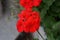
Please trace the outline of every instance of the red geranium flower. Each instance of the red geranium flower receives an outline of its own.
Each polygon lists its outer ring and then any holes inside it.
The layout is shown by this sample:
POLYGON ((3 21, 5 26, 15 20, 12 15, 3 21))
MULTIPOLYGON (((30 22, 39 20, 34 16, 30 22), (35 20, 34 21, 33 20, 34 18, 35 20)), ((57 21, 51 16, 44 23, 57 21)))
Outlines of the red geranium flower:
POLYGON ((28 33, 29 32, 36 32, 34 31, 38 30, 40 23, 40 18, 38 12, 34 11, 22 10, 20 14, 17 16, 20 18, 17 22, 17 26, 16 24, 18 32, 23 32, 23 31, 28 33))
POLYGON ((30 10, 22 10, 18 15, 19 18, 28 18, 32 12, 32 10, 28 9, 30 10))
POLYGON ((35 6, 39 6, 41 4, 42 0, 33 0, 33 5, 35 6))
POLYGON ((20 0, 19 2, 21 6, 23 6, 25 8, 32 8, 33 6, 33 2, 30 0, 20 0))
POLYGON ((19 3, 20 5, 27 9, 30 8, 32 8, 34 6, 39 6, 41 4, 42 0, 20 0, 19 3))

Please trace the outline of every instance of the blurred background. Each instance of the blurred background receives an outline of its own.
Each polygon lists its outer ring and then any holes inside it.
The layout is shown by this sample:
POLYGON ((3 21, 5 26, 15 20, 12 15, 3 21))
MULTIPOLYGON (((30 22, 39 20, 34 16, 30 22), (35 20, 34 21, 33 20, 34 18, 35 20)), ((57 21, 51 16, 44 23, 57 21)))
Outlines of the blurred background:
MULTIPOLYGON (((40 6, 38 7, 34 7, 33 10, 35 10, 39 12, 40 12, 41 21, 41 25, 39 26, 42 26, 43 30, 42 32, 42 29, 39 29, 39 31, 44 37, 45 38, 47 36, 47 40, 60 40, 60 0, 42 0, 42 2, 40 6), (45 34, 46 36, 44 36, 45 34)), ((22 9, 23 11, 23 7, 21 6, 19 6, 19 0, 0 0, 0 40, 14 40, 17 36, 19 34, 16 29, 16 24, 18 17, 17 19, 17 15, 22 9)), ((37 36, 37 39, 39 35, 38 34, 38 33, 34 34, 37 36)), ((44 40, 42 39, 41 39, 39 36, 40 39, 38 40, 44 40)))

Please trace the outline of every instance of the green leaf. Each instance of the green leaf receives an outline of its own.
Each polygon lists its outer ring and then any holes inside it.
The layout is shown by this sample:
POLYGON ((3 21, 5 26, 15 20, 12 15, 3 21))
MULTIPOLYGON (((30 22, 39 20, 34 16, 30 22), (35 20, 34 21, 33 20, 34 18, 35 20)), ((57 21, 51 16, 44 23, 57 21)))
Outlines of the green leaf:
POLYGON ((52 5, 55 0, 43 0, 43 4, 44 2, 45 4, 46 5, 42 4, 44 5, 43 9, 41 9, 41 15, 40 13, 42 20, 47 13, 47 11, 51 5, 52 5))
POLYGON ((46 15, 48 16, 43 19, 43 24, 46 26, 44 27, 51 28, 52 25, 56 22, 54 18, 54 17, 46 15))
POLYGON ((60 21, 56 23, 52 26, 53 32, 53 34, 54 36, 56 40, 59 35, 60 37, 60 21))
POLYGON ((60 36, 58 36, 56 40, 60 40, 60 36))
POLYGON ((60 31, 60 21, 56 23, 52 26, 53 30, 58 31, 60 31))

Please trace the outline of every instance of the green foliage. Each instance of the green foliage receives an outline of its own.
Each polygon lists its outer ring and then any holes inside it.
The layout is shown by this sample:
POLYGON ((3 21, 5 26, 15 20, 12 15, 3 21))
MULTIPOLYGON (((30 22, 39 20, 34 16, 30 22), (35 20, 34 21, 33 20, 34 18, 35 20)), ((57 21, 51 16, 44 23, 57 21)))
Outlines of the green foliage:
POLYGON ((38 8, 38 10, 41 9, 40 12, 42 13, 40 14, 42 19, 42 24, 44 27, 45 28, 45 31, 47 33, 47 36, 48 38, 47 38, 48 40, 60 40, 60 0, 43 0, 42 4, 42 3, 40 8, 38 8), (46 2, 46 3, 45 2, 46 2), (45 4, 44 3, 45 3, 45 4), (50 3, 50 4, 49 3, 50 3), (43 5, 44 5, 44 6, 43 5))
POLYGON ((60 40, 60 21, 58 22, 52 26, 53 31, 54 35, 53 33, 55 39, 56 39, 60 40))
POLYGON ((33 40, 40 40, 38 38, 34 38, 33 40))
POLYGON ((41 13, 40 14, 41 18, 43 19, 47 12, 47 11, 52 4, 55 0, 43 0, 41 6, 37 9, 39 9, 41 13))

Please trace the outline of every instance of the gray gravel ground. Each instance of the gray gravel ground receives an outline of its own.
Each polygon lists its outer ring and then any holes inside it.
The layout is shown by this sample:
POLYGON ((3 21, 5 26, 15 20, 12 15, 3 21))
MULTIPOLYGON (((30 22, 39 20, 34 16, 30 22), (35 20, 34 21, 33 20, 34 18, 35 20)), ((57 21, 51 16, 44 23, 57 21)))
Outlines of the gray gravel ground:
POLYGON ((18 34, 18 32, 17 32, 15 24, 16 24, 16 19, 12 19, 8 21, 7 18, 9 16, 5 16, 1 18, 0 21, 0 40, 14 40, 15 38, 18 34))

